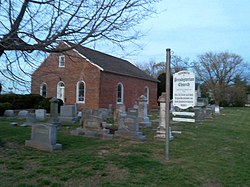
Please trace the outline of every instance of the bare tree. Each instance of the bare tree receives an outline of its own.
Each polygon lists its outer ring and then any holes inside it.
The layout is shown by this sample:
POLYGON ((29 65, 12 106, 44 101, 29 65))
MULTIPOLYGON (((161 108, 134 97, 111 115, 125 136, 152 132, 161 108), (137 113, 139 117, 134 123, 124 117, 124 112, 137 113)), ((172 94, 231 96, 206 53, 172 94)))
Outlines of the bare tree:
POLYGON ((135 29, 135 26, 155 12, 153 7, 154 3, 161 0, 6 0, 0 2, 0 65, 0 73, 10 79, 20 81, 26 84, 24 78, 14 72, 14 69, 18 69, 20 72, 27 73, 31 70, 25 66, 35 67, 36 61, 41 52, 60 52, 70 50, 76 46, 62 49, 55 48, 61 40, 66 40, 75 43, 76 45, 83 44, 87 44, 98 40, 103 40, 111 42, 123 47, 124 43, 136 40, 143 34, 135 29))
POLYGON ((223 100, 227 94, 226 93, 228 89, 227 89, 237 76, 242 76, 244 73, 245 67, 244 69, 245 63, 244 65, 243 60, 239 55, 232 53, 224 52, 218 53, 208 52, 199 56, 198 55, 197 61, 194 62, 194 68, 196 72, 198 80, 202 81, 204 84, 206 88, 213 96, 216 104, 220 104, 223 100))
MULTIPOLYGON (((139 64, 136 66, 150 75, 156 78, 161 74, 166 72, 166 62, 156 62, 153 60, 151 60, 147 63, 139 64)), ((185 70, 189 68, 190 67, 189 63, 189 59, 187 58, 184 59, 177 55, 172 55, 171 58, 171 72, 172 74, 182 70, 185 70)))

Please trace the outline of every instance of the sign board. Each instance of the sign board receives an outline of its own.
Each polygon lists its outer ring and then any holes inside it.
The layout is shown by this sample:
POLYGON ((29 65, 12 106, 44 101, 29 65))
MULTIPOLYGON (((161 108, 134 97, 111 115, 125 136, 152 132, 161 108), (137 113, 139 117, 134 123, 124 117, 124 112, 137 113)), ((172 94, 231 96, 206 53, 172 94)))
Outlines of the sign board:
POLYGON ((172 112, 173 116, 179 116, 177 115, 182 116, 189 116, 194 117, 195 115, 195 113, 193 112, 172 112))
POLYGON ((186 109, 190 107, 194 107, 195 103, 195 77, 194 73, 187 71, 182 71, 175 73, 173 76, 173 106, 176 106, 182 109, 186 109))
POLYGON ((195 121, 195 119, 183 118, 177 118, 173 117, 173 121, 182 122, 190 122, 194 123, 195 121))

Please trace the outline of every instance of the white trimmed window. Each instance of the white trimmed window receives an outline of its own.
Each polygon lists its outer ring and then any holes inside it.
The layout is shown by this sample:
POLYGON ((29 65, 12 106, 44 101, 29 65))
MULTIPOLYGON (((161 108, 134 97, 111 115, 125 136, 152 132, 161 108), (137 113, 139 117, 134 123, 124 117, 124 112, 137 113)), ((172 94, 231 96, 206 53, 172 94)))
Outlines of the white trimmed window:
POLYGON ((42 83, 40 86, 40 95, 44 97, 48 96, 47 95, 47 84, 46 83, 42 83))
POLYGON ((77 84, 76 89, 77 87, 76 92, 76 102, 79 103, 85 103, 85 93, 86 89, 85 82, 83 81, 79 81, 77 84))
POLYGON ((65 57, 66 56, 63 55, 59 56, 59 67, 65 67, 65 57))
POLYGON ((117 104, 123 104, 124 96, 124 91, 123 84, 122 83, 118 83, 117 88, 117 104))
POLYGON ((144 96, 145 96, 147 100, 147 105, 149 102, 149 89, 147 85, 144 89, 144 96))

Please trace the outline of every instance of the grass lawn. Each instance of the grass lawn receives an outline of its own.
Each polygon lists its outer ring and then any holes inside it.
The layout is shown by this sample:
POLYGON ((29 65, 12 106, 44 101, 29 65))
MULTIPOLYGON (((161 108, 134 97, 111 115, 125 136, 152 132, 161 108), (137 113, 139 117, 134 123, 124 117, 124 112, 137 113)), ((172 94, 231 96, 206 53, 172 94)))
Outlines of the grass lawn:
POLYGON ((25 141, 30 139, 31 131, 31 127, 16 127, 8 125, 12 120, 0 120, 0 186, 26 186, 70 186, 74 187, 81 186, 101 186, 105 187, 126 186, 148 186, 152 187, 169 186, 200 186, 204 187, 235 186, 250 186, 250 108, 226 108, 221 115, 205 121, 200 124, 180 123, 172 126, 172 130, 178 130, 183 132, 175 136, 174 140, 170 144, 170 161, 165 161, 165 142, 153 139, 156 131, 156 127, 142 129, 147 138, 145 142, 137 142, 126 140, 105 140, 74 136, 70 135, 70 131, 77 127, 65 124, 58 132, 58 143, 63 144, 63 150, 50 153, 33 149, 24 146, 25 141))

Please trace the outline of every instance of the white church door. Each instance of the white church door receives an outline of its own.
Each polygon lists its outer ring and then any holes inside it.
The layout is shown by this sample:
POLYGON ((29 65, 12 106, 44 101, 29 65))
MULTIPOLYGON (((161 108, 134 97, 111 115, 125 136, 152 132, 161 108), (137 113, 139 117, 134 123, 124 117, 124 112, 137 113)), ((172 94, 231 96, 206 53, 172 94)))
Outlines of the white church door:
POLYGON ((57 98, 62 100, 64 103, 65 93, 65 87, 63 82, 61 80, 59 83, 58 81, 57 88, 57 98))

